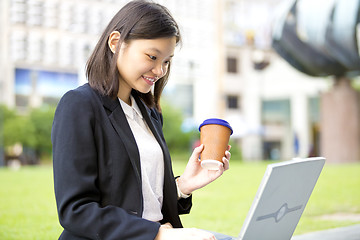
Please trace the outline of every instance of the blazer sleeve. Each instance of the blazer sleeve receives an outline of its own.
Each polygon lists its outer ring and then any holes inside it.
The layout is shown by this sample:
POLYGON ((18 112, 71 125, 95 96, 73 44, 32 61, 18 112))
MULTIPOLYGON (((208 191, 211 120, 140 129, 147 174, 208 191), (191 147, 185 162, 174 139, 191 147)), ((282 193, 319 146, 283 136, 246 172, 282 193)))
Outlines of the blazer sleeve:
POLYGON ((75 236, 86 239, 134 239, 138 240, 143 239, 154 239, 158 232, 160 224, 146 220, 128 213, 122 208, 110 205, 106 206, 100 206, 101 192, 97 183, 98 174, 96 146, 94 136, 94 127, 96 120, 94 106, 91 102, 92 95, 88 96, 78 91, 71 91, 63 96, 58 105, 55 115, 52 129, 53 161, 55 195, 57 204, 59 220, 65 231, 70 233, 75 236))

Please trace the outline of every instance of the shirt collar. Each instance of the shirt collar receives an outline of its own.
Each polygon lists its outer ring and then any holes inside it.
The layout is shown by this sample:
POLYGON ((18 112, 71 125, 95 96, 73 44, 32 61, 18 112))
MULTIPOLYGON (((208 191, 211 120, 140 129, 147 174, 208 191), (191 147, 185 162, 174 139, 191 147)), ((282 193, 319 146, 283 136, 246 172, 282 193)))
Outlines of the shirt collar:
POLYGON ((127 104, 122 100, 119 98, 118 98, 120 102, 122 108, 126 116, 130 118, 130 119, 134 119, 134 114, 136 114, 142 119, 143 117, 139 108, 135 100, 132 95, 130 95, 131 105, 131 106, 127 104))

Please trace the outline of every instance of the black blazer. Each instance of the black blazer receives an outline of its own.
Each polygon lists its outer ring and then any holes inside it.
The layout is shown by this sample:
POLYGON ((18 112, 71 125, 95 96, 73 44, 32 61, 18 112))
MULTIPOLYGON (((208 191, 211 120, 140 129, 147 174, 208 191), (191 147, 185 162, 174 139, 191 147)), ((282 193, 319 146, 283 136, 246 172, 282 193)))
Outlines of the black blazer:
MULTIPOLYGON (((77 89, 67 92, 60 101, 56 110, 52 130, 54 184, 59 220, 64 229, 59 239, 154 239, 161 224, 142 219, 143 203, 139 152, 134 137, 118 99, 112 99, 93 90, 89 85, 85 84, 77 89)), ((162 131, 162 115, 154 109, 147 108, 134 91, 132 93, 148 125, 162 148, 164 156, 164 195, 162 212, 164 217, 162 223, 169 222, 175 227, 182 227, 179 214, 189 213, 191 206, 191 198, 177 200, 177 192, 169 152, 162 131)))

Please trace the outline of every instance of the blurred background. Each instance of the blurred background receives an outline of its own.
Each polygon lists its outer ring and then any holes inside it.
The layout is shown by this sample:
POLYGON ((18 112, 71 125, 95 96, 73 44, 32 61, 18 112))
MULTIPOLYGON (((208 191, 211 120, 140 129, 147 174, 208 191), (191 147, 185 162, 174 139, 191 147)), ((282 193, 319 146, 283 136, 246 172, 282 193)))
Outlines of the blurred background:
MULTIPOLYGON (((296 234, 360 223, 360 79, 359 38, 360 0, 154 0, 168 7, 180 26, 184 44, 176 49, 171 75, 162 97, 162 108, 164 116, 164 134, 172 155, 175 176, 181 174, 193 148, 199 141, 198 125, 207 118, 223 118, 233 126, 234 133, 231 137, 231 169, 217 181, 196 193, 192 214, 182 217, 183 225, 237 235, 249 209, 268 162, 288 160, 296 157, 323 156, 327 158, 326 165, 296 230, 296 234)), ((0 239, 56 239, 63 230, 58 222, 53 187, 51 129, 56 104, 65 92, 87 82, 84 71, 86 62, 103 30, 114 14, 129 1, 123 0, 0 0, 0 167, 0 239)))
MULTIPOLYGON (((360 137, 357 93, 358 79, 356 71, 347 74, 344 65, 325 60, 318 67, 316 60, 321 54, 329 56, 329 48, 325 48, 325 33, 330 27, 343 30, 337 33, 357 42, 358 1, 347 1, 356 5, 342 7, 346 9, 354 9, 352 15, 347 11, 337 19, 333 20, 334 10, 341 1, 320 1, 312 7, 308 0, 182 0, 181 4, 174 0, 156 1, 168 7, 179 23, 184 39, 183 46, 178 48, 174 59, 171 78, 163 96, 164 116, 175 119, 177 126, 169 126, 166 132, 170 148, 181 151, 197 144, 197 126, 205 119, 211 117, 225 118, 233 127, 232 146, 238 157, 246 161, 259 161, 263 159, 286 160, 294 157, 325 156, 333 162, 360 161, 359 141, 360 137), (355 91, 355 99, 339 103, 340 107, 354 106, 355 112, 351 109, 339 114, 333 108, 335 104, 322 104, 323 95, 332 90, 338 81, 350 86, 348 91, 355 91), (344 136, 344 128, 350 119, 355 121, 349 132, 357 136, 344 136), (328 121, 341 114, 347 119, 328 121), (331 131, 336 124, 338 132, 331 131), (348 155, 352 148, 356 153, 348 155), (347 80, 337 81, 341 77, 347 80), (171 129, 177 129, 174 134, 171 129), (304 57, 300 54, 309 54, 304 57), (300 60, 295 57, 300 55, 300 60)), ((94 47, 100 34, 111 18, 127 1, 123 0, 80 0, 76 2, 69 0, 0 0, 0 103, 2 107, 0 113, 0 165, 7 165, 9 161, 20 158, 22 164, 37 163, 42 159, 51 159, 50 131, 53 112, 58 101, 65 92, 86 82, 84 71, 86 60, 94 47)), ((358 57, 358 45, 347 50, 358 57)), ((331 55, 340 57, 341 49, 331 55)), ((357 70, 359 64, 355 60, 353 69, 357 70)), ((349 42, 344 42, 342 46, 349 46, 349 42)))

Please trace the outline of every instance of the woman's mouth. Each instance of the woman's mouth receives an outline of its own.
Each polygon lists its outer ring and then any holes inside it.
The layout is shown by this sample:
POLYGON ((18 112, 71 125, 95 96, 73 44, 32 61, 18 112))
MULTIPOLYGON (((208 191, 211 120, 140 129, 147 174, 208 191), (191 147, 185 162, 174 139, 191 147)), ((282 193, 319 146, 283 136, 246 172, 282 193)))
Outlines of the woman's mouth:
POLYGON ((152 86, 158 79, 157 77, 152 77, 142 76, 142 77, 145 81, 147 83, 152 86))

